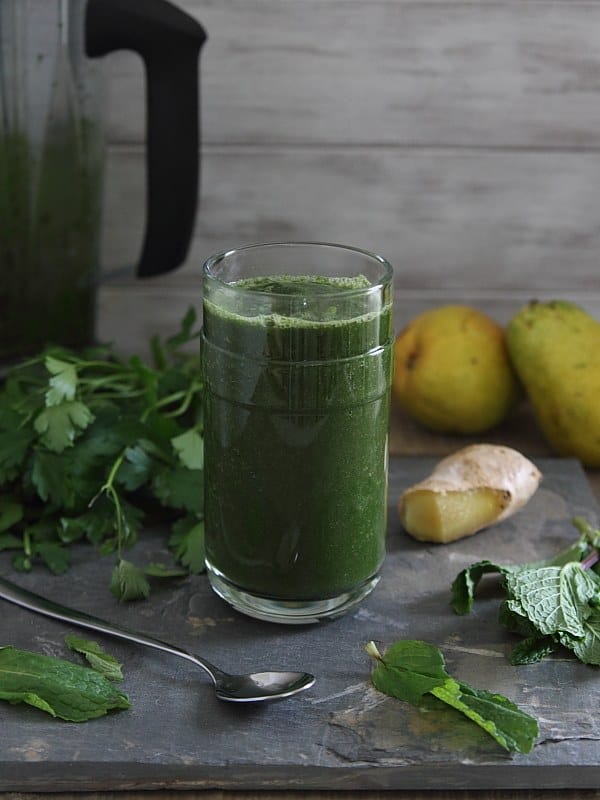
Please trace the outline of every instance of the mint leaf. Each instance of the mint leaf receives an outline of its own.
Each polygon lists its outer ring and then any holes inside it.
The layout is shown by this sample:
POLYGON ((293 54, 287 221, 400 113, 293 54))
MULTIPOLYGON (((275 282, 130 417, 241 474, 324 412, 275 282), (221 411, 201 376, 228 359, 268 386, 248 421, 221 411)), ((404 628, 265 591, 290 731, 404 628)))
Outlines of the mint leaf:
POLYGON ((556 566, 533 569, 524 569, 506 576, 506 586, 508 594, 513 598, 508 603, 510 609, 526 616, 541 634, 553 634, 560 631, 569 633, 575 637, 583 637, 585 632, 583 622, 591 614, 591 607, 587 604, 598 592, 600 586, 597 579, 592 577, 588 571, 583 571, 578 563, 571 562, 561 567, 556 566))
POLYGON ((127 695, 115 689, 111 682, 94 670, 60 659, 6 646, 0 649, 0 698, 13 704, 27 703, 55 717, 72 722, 80 722, 102 716, 112 710, 130 708, 130 703, 127 695))
POLYGON ((66 644, 71 650, 79 653, 85 657, 91 668, 95 670, 111 681, 119 681, 123 680, 121 665, 113 656, 105 652, 97 642, 73 635, 66 635, 65 640, 66 644))
POLYGON ((127 601, 147 598, 150 592, 150 585, 142 570, 127 560, 120 559, 114 568, 112 573, 110 585, 110 590, 116 598, 122 601, 127 601))
POLYGON ((582 637, 575 637, 567 632, 559 632, 558 637, 561 644, 574 652, 577 658, 584 663, 592 665, 600 665, 600 609, 594 608, 584 622, 583 627, 584 632, 582 637))
POLYGON ((575 543, 560 551, 554 556, 548 559, 523 565, 502 565, 486 560, 474 563, 461 571, 454 580, 451 587, 451 605, 457 614, 468 614, 472 609, 475 591, 484 574, 495 573, 506 575, 524 570, 553 566, 563 566, 568 563, 581 560, 589 548, 583 535, 575 543))
POLYGON ((506 597, 500 607, 499 621, 510 631, 526 638, 514 648, 509 658, 512 664, 534 663, 552 652, 560 645, 568 648, 584 663, 600 665, 600 576, 598 572, 598 550, 600 546, 600 532, 580 517, 571 521, 580 534, 577 540, 550 558, 528 564, 509 566, 495 565, 488 561, 478 562, 461 571, 452 584, 452 604, 456 613, 466 613, 471 610, 476 587, 484 573, 497 571, 503 574, 506 597))
POLYGON ((191 573, 196 574, 203 572, 205 568, 204 522, 191 514, 175 522, 173 526, 173 531, 169 541, 169 546, 173 552, 175 559, 185 566, 191 573))
POLYGON ((530 753, 538 733, 538 725, 535 719, 518 708, 514 703, 504 696, 473 688, 452 678, 446 671, 442 653, 434 646, 418 640, 404 640, 393 644, 382 657, 372 641, 367 646, 367 652, 376 660, 377 664, 372 674, 372 682, 376 689, 396 698, 419 706, 425 694, 431 694, 463 714, 477 724, 509 752, 530 753))
POLYGON ((404 640, 390 646, 372 674, 372 683, 379 691, 417 705, 424 694, 431 692, 434 688, 442 686, 449 677, 445 670, 443 656, 438 649, 424 642, 416 640, 404 640))
POLYGON ((490 573, 507 574, 511 569, 510 567, 499 565, 488 560, 484 560, 475 563, 464 569, 459 573, 452 583, 451 590, 452 595, 451 604, 455 612, 462 615, 469 613, 472 609, 476 589, 484 574, 490 573))
POLYGON ((539 662, 552 653, 558 648, 559 645, 554 636, 543 636, 539 634, 534 634, 524 639, 513 648, 509 656, 509 662, 513 665, 525 665, 539 662))
POLYGON ((522 711, 514 703, 504 696, 479 689, 474 689, 467 684, 450 679, 440 687, 434 688, 431 693, 439 699, 462 713, 478 725, 497 741, 500 745, 510 752, 530 753, 539 732, 538 724, 535 719, 522 711))

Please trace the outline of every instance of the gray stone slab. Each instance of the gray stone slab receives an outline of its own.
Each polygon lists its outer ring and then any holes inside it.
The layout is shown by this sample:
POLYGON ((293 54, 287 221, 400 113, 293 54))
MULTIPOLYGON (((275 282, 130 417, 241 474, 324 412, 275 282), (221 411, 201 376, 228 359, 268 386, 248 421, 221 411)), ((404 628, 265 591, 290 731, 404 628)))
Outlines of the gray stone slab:
MULTIPOLYGON (((503 562, 518 562, 546 557, 575 538, 569 519, 579 513, 597 525, 600 513, 582 469, 575 461, 556 459, 538 460, 545 477, 541 488, 522 512, 494 529, 448 546, 423 545, 408 538, 397 520, 395 501, 401 489, 429 472, 433 458, 393 459, 390 471, 390 513, 387 557, 381 582, 360 608, 340 619, 315 626, 288 627, 259 622, 237 614, 211 593, 205 576, 194 576, 156 590, 146 602, 119 605, 106 590, 112 561, 93 557, 90 549, 81 548, 69 573, 56 578, 41 570, 17 577, 21 584, 47 596, 184 646, 233 671, 273 668, 305 669, 316 674, 318 683, 303 695, 260 707, 243 707, 218 701, 203 674, 183 660, 102 637, 96 637, 126 665, 124 686, 133 703, 132 709, 83 724, 59 722, 32 708, 0 703, 0 791, 47 791, 181 788, 268 789, 359 789, 596 788, 600 783, 600 721, 591 711, 600 705, 599 670, 578 663, 563 653, 534 666, 512 667, 505 658, 515 640, 496 623, 499 594, 493 577, 486 584, 471 616, 457 617, 449 607, 449 585, 460 568, 484 557, 503 562), (474 726, 449 712, 425 712, 377 693, 369 683, 371 663, 362 646, 372 638, 385 647, 400 638, 422 638, 442 648, 451 673, 473 685, 505 694, 539 719, 541 734, 531 755, 508 755, 474 726)), ((5 604, 0 617, 0 643, 66 657, 64 634, 77 630, 5 604)), ((131 558, 160 560, 165 536, 149 530, 131 558)), ((3 553, 0 566, 10 576, 8 556, 3 553)))

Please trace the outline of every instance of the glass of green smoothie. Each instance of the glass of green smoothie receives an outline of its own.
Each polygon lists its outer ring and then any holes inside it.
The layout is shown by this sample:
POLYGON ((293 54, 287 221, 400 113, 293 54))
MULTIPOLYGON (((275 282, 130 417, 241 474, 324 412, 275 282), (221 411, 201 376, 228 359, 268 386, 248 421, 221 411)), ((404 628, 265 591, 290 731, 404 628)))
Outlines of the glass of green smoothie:
POLYGON ((238 610, 259 619, 288 623, 307 623, 342 614, 360 602, 376 585, 385 552, 387 496, 387 453, 392 350, 392 268, 384 258, 362 250, 329 243, 291 242, 252 245, 214 255, 205 262, 203 276, 203 359, 205 374, 205 496, 206 566, 213 590, 238 610))

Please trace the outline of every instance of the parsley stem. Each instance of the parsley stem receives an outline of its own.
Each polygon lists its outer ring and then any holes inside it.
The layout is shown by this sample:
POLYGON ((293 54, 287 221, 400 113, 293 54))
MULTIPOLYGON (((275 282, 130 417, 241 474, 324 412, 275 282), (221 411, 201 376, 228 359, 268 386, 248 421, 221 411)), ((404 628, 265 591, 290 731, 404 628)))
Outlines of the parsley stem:
POLYGON ((124 524, 123 511, 119 495, 114 486, 114 481, 117 473, 124 459, 127 449, 126 447, 115 460, 112 465, 106 480, 98 492, 89 503, 89 508, 93 505, 99 496, 104 493, 112 502, 115 508, 116 535, 117 541, 117 550, 119 561, 122 557, 122 550, 124 538, 124 524))
POLYGON ((119 361, 89 361, 73 359, 73 363, 77 364, 80 370, 95 368, 114 371, 120 371, 125 373, 129 372, 129 369, 119 361))
POLYGON ((113 488, 114 481, 116 474, 122 463, 124 459, 126 452, 127 448, 125 448, 115 460, 112 466, 107 479, 105 486, 113 488))
POLYGON ((164 405, 168 405, 177 400, 182 399, 181 403, 176 409, 164 414, 168 417, 175 417, 180 416, 186 412, 195 396, 202 388, 202 384, 199 382, 193 381, 185 392, 181 391, 173 394, 158 401, 155 407, 160 408, 164 405))

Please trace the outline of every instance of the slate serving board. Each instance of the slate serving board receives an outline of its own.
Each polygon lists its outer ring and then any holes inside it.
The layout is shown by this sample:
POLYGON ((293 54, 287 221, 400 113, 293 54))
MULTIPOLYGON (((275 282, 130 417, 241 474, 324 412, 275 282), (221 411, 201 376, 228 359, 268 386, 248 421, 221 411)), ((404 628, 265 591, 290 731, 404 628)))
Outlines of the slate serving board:
MULTIPOLYGON (((132 709, 82 724, 58 722, 33 708, 0 703, 0 791, 40 791, 147 789, 411 789, 596 788, 600 783, 600 722, 596 713, 600 699, 600 670, 574 662, 566 653, 536 665, 512 668, 505 657, 515 640, 496 623, 499 595, 493 577, 486 584, 471 616, 458 617, 449 608, 449 585, 460 568, 485 557, 501 562, 531 561, 550 555, 576 537, 569 520, 578 513, 598 525, 599 511, 582 469, 575 460, 541 459, 537 462, 545 477, 541 488, 523 511, 493 530, 447 546, 423 545, 408 538, 397 521, 395 501, 402 488, 429 473, 434 459, 414 458, 391 460, 388 553, 380 584, 360 608, 340 619, 315 626, 288 627, 259 622, 237 614, 211 593, 205 576, 195 576, 156 590, 147 602, 119 605, 107 591, 111 561, 94 559, 89 548, 78 552, 73 570, 58 579, 40 570, 18 578, 21 584, 47 596, 196 650, 231 671, 273 668, 305 669, 317 674, 316 686, 297 697, 259 707, 233 705, 218 701, 203 674, 184 660, 103 637, 95 636, 126 665, 124 686, 133 703, 132 709), (427 713, 377 693, 369 683, 371 661, 362 648, 370 638, 385 646, 400 638, 426 639, 443 649, 449 672, 473 685, 505 694, 539 719, 541 734, 531 755, 509 755, 473 725, 453 713, 427 713)), ((5 603, 0 618, 0 642, 68 658, 63 635, 78 630, 5 603)), ((160 560, 165 537, 149 531, 131 558, 160 560)), ((3 553, 0 566, 8 575, 8 557, 3 553)))

